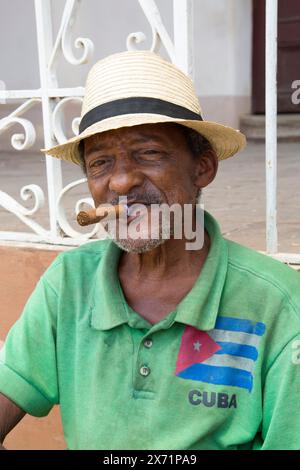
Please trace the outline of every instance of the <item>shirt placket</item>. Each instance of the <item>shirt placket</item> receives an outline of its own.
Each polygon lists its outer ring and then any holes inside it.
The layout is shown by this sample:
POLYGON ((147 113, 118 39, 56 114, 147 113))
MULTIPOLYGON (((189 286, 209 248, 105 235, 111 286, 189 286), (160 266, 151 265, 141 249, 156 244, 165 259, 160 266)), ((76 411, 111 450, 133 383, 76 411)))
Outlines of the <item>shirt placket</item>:
POLYGON ((156 382, 155 377, 157 377, 155 369, 160 367, 159 358, 157 355, 157 346, 161 335, 156 334, 160 331, 167 329, 173 324, 174 320, 171 318, 162 321, 155 325, 146 332, 142 333, 138 338, 135 334, 136 348, 137 352, 135 356, 134 372, 133 377, 133 393, 135 398, 152 398, 155 393, 156 393, 158 384, 156 382))
POLYGON ((148 333, 140 339, 138 346, 135 362, 133 382, 133 386, 134 396, 137 398, 147 398, 147 393, 151 395, 151 394, 155 393, 155 382, 153 376, 155 366, 154 351, 155 346, 154 345, 155 340, 153 340, 152 335, 148 333))

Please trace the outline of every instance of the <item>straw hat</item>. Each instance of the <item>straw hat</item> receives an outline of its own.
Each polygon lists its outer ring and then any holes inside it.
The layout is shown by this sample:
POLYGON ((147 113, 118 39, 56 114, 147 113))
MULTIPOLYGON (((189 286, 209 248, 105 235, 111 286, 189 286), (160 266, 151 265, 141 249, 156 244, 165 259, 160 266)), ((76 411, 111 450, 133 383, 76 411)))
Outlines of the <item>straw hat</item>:
POLYGON ((153 52, 147 51, 127 51, 122 53, 112 55, 96 63, 89 72, 86 84, 79 129, 79 134, 64 143, 42 151, 52 156, 79 164, 80 160, 78 145, 81 140, 98 133, 120 128, 134 126, 142 124, 172 122, 183 125, 195 130, 205 137, 211 144, 220 160, 226 159, 245 147, 246 141, 245 136, 238 131, 226 126, 213 122, 203 120, 202 113, 193 83, 182 71, 153 52))

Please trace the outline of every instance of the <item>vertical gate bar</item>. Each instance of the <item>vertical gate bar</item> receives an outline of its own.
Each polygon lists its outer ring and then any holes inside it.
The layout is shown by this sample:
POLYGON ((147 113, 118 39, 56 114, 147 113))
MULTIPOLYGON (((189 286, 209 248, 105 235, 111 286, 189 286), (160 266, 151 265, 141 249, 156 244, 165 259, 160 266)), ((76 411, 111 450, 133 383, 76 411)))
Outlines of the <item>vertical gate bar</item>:
POLYGON ((277 41, 278 19, 278 0, 266 0, 266 81, 265 85, 266 95, 266 250, 268 254, 273 254, 277 253, 278 247, 277 222, 277 41))
MULTIPOLYGON (((50 71, 47 66, 53 47, 51 4, 51 0, 35 0, 35 5, 39 64, 39 68, 41 85, 43 123, 44 135, 44 145, 46 149, 56 144, 53 134, 52 127, 52 112, 54 105, 54 99, 49 97, 48 88, 58 88, 57 80, 54 71, 50 71)), ((49 205, 50 231, 52 237, 56 237, 60 234, 57 222, 57 210, 56 206, 59 195, 62 190, 62 182, 61 161, 50 156, 46 156, 47 185, 49 205)))
POLYGON ((194 65, 193 42, 193 0, 173 0, 173 13, 174 33, 175 61, 176 65, 193 79, 194 75, 194 65))

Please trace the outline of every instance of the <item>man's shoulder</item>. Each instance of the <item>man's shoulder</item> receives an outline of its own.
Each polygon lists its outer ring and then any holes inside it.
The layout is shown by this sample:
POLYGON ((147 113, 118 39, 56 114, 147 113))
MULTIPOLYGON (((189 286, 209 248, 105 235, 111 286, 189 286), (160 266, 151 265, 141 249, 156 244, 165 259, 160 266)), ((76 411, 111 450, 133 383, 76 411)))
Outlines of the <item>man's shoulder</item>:
POLYGON ((60 261, 67 262, 72 262, 83 259, 87 256, 94 256, 101 257, 108 247, 111 242, 108 238, 104 240, 96 240, 85 243, 75 248, 65 251, 59 255, 60 261))
POLYGON ((274 259, 270 256, 258 252, 234 242, 227 240, 228 246, 228 266, 233 275, 242 276, 250 283, 248 286, 250 290, 252 282, 256 287, 260 285, 263 289, 267 289, 285 298, 297 307, 300 312, 300 276, 299 272, 279 261, 274 259))
POLYGON ((103 255, 112 241, 108 240, 98 240, 82 244, 81 246, 65 251, 59 254, 45 272, 42 277, 46 282, 52 283, 57 278, 64 274, 66 282, 69 276, 70 275, 83 274, 87 275, 95 271, 103 255))

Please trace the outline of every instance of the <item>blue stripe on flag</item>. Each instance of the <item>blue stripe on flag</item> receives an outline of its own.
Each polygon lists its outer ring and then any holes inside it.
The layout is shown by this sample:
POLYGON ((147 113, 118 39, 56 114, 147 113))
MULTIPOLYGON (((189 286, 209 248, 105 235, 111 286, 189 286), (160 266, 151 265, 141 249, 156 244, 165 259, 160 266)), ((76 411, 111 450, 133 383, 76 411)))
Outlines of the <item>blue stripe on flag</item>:
POLYGON ((238 343, 226 342, 217 341, 217 343, 222 349, 215 352, 214 354, 227 354, 235 356, 239 356, 251 359, 256 362, 258 356, 258 352, 256 348, 254 346, 241 344, 238 343))
POLYGON ((218 317, 216 322, 215 329, 220 329, 255 334, 261 337, 264 333, 266 328, 264 323, 260 322, 253 322, 249 320, 229 317, 218 317))
POLYGON ((204 382, 213 384, 234 386, 247 389, 250 392, 252 390, 253 382, 253 377, 251 373, 245 370, 227 367, 222 367, 206 365, 201 363, 197 363, 180 372, 176 375, 184 379, 196 380, 204 382))

